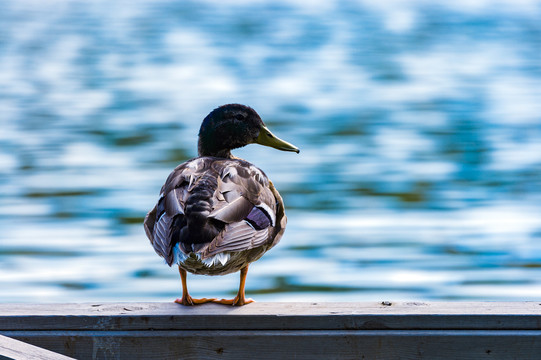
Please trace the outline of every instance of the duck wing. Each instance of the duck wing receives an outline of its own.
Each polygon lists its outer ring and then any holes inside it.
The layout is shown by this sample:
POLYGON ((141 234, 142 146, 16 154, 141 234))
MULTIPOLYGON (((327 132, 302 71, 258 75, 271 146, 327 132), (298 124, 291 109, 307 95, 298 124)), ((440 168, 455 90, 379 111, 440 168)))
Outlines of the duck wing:
POLYGON ((208 157, 199 157, 179 166, 171 173, 162 189, 158 203, 145 219, 145 230, 156 252, 171 265, 175 262, 174 246, 178 243, 180 249, 186 256, 193 252, 199 255, 203 260, 223 252, 243 251, 263 246, 272 247, 279 241, 285 227, 286 218, 283 209, 282 199, 264 173, 252 164, 240 159, 223 159, 208 157))

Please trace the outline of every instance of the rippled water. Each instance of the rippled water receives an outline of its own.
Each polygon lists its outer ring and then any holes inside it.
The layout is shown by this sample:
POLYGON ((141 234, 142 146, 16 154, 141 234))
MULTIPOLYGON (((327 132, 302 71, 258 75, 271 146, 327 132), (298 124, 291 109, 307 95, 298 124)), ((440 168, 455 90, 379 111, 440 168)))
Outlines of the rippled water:
MULTIPOLYGON (((196 135, 202 118, 217 105, 233 102, 245 103, 255 108, 274 133, 302 148, 299 156, 253 145, 235 152, 265 170, 284 197, 290 222, 281 243, 250 268, 246 292, 260 301, 426 299, 541 300, 541 3, 537 1, 455 1, 444 6, 425 1, 340 1, 336 2, 266 1, 201 1, 9 1, 0 2, 0 287, 1 302, 140 301, 170 301, 181 293, 177 271, 167 267, 151 248, 141 226, 144 215, 154 204, 161 186, 172 167, 196 155, 196 135)), ((221 277, 190 276, 188 284, 194 296, 234 296, 238 285, 238 274, 221 277)))

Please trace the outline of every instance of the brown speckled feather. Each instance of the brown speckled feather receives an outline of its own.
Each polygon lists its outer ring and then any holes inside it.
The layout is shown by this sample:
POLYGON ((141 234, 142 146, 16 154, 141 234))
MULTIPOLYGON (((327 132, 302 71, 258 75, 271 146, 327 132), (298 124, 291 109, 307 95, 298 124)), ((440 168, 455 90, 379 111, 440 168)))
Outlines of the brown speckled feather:
POLYGON ((148 213, 144 223, 146 232, 156 252, 171 265, 176 261, 188 271, 213 275, 233 272, 261 257, 263 253, 278 243, 285 229, 286 219, 282 199, 272 184, 261 170, 244 160, 209 157, 198 157, 178 166, 169 176, 161 191, 160 198, 156 206, 148 213), (197 265, 195 259, 204 260, 221 253, 228 253, 231 260, 227 264, 220 266, 197 265))

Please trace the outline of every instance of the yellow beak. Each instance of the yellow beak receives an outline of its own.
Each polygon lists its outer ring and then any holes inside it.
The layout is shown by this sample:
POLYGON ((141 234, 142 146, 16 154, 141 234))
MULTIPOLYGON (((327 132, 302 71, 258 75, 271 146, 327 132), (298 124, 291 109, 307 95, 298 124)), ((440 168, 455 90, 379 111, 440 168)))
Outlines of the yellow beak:
POLYGON ((297 147, 285 141, 280 139, 273 134, 266 126, 262 126, 258 137, 256 138, 255 143, 275 148, 279 150, 285 151, 289 151, 298 153, 301 151, 297 147))

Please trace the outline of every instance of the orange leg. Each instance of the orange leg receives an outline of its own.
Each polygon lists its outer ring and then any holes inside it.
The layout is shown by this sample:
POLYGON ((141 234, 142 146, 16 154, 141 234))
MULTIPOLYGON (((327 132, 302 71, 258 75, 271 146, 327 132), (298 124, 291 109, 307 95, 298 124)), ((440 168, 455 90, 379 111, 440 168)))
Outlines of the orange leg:
POLYGON ((220 304, 236 306, 242 306, 254 302, 254 300, 250 298, 245 298, 245 286, 246 278, 248 271, 248 265, 241 269, 240 274, 240 281, 239 290, 237 296, 233 299, 226 299, 216 300, 212 301, 220 304))
POLYGON ((186 306, 201 304, 214 301, 217 299, 213 298, 209 298, 195 299, 190 296, 188 292, 186 278, 187 280, 187 275, 186 271, 179 267, 180 277, 181 275, 182 289, 182 298, 180 299, 176 299, 175 302, 186 306))

